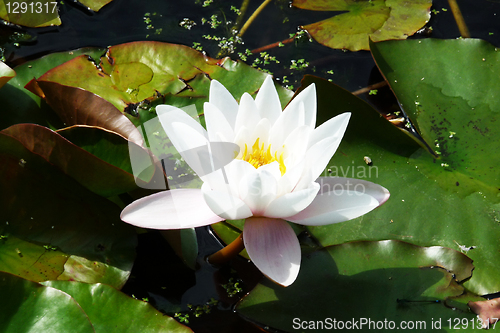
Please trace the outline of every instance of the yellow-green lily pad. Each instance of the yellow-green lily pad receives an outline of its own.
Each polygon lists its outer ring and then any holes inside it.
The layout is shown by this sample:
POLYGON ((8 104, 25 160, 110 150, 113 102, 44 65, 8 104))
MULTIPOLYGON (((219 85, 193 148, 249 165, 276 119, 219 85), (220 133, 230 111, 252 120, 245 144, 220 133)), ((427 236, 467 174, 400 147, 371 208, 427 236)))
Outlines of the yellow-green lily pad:
POLYGON ((401 0, 293 0, 293 6, 303 9, 319 11, 348 11, 322 21, 303 26, 316 41, 326 46, 336 49, 347 49, 352 51, 369 50, 369 39, 376 41, 399 39, 405 39, 416 32, 430 20, 430 8, 433 0, 417 0, 413 1, 401 0))

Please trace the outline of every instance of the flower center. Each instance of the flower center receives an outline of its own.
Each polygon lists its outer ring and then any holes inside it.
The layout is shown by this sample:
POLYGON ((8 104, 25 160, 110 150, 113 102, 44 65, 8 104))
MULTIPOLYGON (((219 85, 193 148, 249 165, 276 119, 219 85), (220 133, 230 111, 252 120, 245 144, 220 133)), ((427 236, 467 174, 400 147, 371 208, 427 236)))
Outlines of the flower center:
POLYGON ((279 162, 279 166, 282 176, 286 172, 286 168, 283 157, 283 152, 278 156, 276 151, 273 156, 271 153, 271 145, 268 145, 266 150, 265 148, 265 143, 259 144, 259 138, 257 138, 250 151, 248 149, 247 144, 245 144, 245 148, 242 155, 241 159, 248 162, 257 169, 258 168, 263 165, 269 164, 275 161, 279 162))

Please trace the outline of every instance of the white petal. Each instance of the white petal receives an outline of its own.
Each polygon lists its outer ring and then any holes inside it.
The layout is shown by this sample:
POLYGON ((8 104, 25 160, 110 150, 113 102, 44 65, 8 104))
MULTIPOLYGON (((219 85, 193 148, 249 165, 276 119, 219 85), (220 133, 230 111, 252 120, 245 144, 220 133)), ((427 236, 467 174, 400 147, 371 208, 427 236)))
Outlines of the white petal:
POLYGON ((208 146, 208 135, 204 128, 186 113, 178 108, 166 105, 160 105, 156 107, 160 122, 172 144, 188 164, 198 175, 202 176, 212 171, 211 164, 212 164, 208 146))
POLYGON ((139 227, 157 229, 174 229, 189 228, 207 225, 224 220, 212 211, 205 202, 201 190, 197 189, 176 189, 178 190, 163 191, 137 200, 124 208, 120 217, 125 222, 139 227))
POLYGON ((347 221, 365 214, 386 202, 390 195, 387 189, 377 184, 363 180, 346 178, 320 178, 321 187, 321 191, 315 199, 309 206, 299 213, 293 216, 287 218, 287 220, 300 224, 307 225, 324 225, 347 221))
POLYGON ((220 110, 214 105, 209 103, 204 103, 204 112, 207 130, 210 141, 217 141, 219 136, 216 134, 218 133, 228 141, 232 142, 234 139, 234 132, 232 126, 228 122, 226 118, 220 110))
POLYGON ((270 279, 283 286, 288 286, 294 282, 297 277, 300 268, 301 254, 300 245, 293 230, 287 222, 279 219, 272 219, 257 217, 253 217, 246 220, 244 225, 243 236, 245 247, 251 259, 259 270, 270 279))
POLYGON ((276 198, 277 188, 277 183, 275 177, 270 173, 264 170, 256 169, 255 171, 246 175, 243 178, 240 183, 239 190, 240 197, 250 208, 253 214, 258 216, 263 214, 269 203, 276 198))
POLYGON ((284 143, 286 138, 298 127, 304 124, 304 104, 301 102, 294 107, 285 109, 277 120, 272 127, 271 131, 270 142, 273 147, 277 150, 281 149, 281 148, 284 143))
POLYGON ((284 144, 286 152, 285 154, 286 158, 285 159, 286 165, 294 165, 304 158, 308 145, 308 141, 311 128, 308 126, 303 125, 295 128, 285 140, 284 144))
MULTIPOLYGON (((305 160, 303 159, 296 164, 291 166, 287 166, 285 174, 278 180, 278 196, 291 192, 295 189, 298 182, 303 172, 305 160)), ((309 182, 310 183, 312 182, 312 178, 309 182)))
POLYGON ((160 122, 163 128, 171 141, 173 142, 171 136, 172 128, 176 126, 180 123, 192 128, 192 129, 196 131, 199 135, 208 139, 207 131, 195 120, 182 110, 176 107, 168 105, 158 105, 156 109, 160 122))
POLYGON ((168 136, 174 146, 181 156, 195 172, 198 176, 202 177, 214 171, 212 164, 213 157, 211 156, 209 148, 208 140, 192 128, 182 123, 177 123, 169 129, 168 136))
POLYGON ((351 114, 350 112, 346 112, 328 120, 315 129, 311 134, 309 140, 308 148, 309 148, 318 142, 328 137, 334 136, 342 139, 348 124, 351 114))
POLYGON ((248 93, 244 93, 241 98, 238 112, 235 124, 235 131, 236 133, 244 126, 250 129, 254 129, 257 124, 261 119, 260 114, 259 116, 258 108, 253 99, 248 93))
POLYGON ((252 128, 252 132, 249 136, 249 138, 247 142, 247 144, 253 145, 257 139, 258 138, 259 138, 259 142, 261 146, 263 142, 266 146, 269 144, 269 140, 270 130, 271 126, 269 121, 267 118, 263 118, 258 122, 256 126, 252 128))
POLYGON ((220 169, 215 171, 208 174, 202 175, 203 176, 198 175, 204 183, 205 184, 211 188, 212 190, 223 191, 223 192, 228 191, 228 187, 229 179, 227 176, 227 171, 225 166, 224 169, 220 169), (224 177, 224 172, 226 172, 226 177, 224 177), (226 183, 226 178, 228 181, 228 183, 226 183))
POLYGON ((305 119, 303 124, 307 125, 311 128, 315 128, 316 120, 317 105, 316 96, 316 89, 314 84, 311 84, 302 91, 288 104, 283 112, 285 112, 289 109, 295 109, 299 107, 300 103, 303 103, 305 111, 305 119))
POLYGON ((249 207, 240 199, 232 195, 229 185, 227 191, 216 190, 212 190, 208 184, 204 183, 201 188, 206 203, 215 214, 225 219, 234 220, 247 218, 253 215, 249 207))
POLYGON ((250 132, 246 126, 242 126, 239 131, 235 132, 235 136, 234 143, 238 145, 240 148, 240 152, 237 158, 241 158, 246 143, 248 147, 249 138, 250 136, 250 132))
POLYGON ((209 102, 215 106, 223 113, 229 124, 233 129, 235 124, 236 118, 238 111, 238 104, 234 98, 231 94, 222 84, 215 80, 211 81, 209 96, 209 102))
POLYGON ((258 107, 261 118, 265 118, 269 119, 271 125, 273 125, 280 115, 282 111, 281 105, 278 94, 275 87, 271 76, 268 76, 264 81, 256 97, 255 102, 258 107))
POLYGON ((327 166, 329 162, 333 156, 341 142, 342 136, 332 136, 327 138, 320 141, 307 150, 305 160, 306 158, 306 167, 311 171, 312 181, 318 178, 327 166))
POLYGON ((299 179, 294 188, 293 191, 296 191, 304 189, 309 187, 317 178, 318 177, 313 177, 312 169, 310 165, 310 161, 306 160, 307 156, 304 160, 304 166, 302 170, 302 174, 301 174, 299 179))
POLYGON ((279 165, 280 164, 276 161, 269 164, 264 165, 258 168, 258 169, 260 172, 265 171, 271 174, 275 179, 277 181, 282 177, 279 165))
POLYGON ((234 196, 240 197, 239 192, 239 184, 242 178, 247 174, 251 173, 255 171, 255 167, 254 167, 249 163, 245 161, 241 160, 233 160, 226 168, 227 176, 231 190, 234 196))
POLYGON ((319 184, 315 183, 311 183, 310 187, 305 189, 285 194, 277 198, 268 205, 264 213, 264 216, 274 218, 286 218, 294 215, 298 213, 303 210, 311 204, 315 198, 320 188, 319 184))

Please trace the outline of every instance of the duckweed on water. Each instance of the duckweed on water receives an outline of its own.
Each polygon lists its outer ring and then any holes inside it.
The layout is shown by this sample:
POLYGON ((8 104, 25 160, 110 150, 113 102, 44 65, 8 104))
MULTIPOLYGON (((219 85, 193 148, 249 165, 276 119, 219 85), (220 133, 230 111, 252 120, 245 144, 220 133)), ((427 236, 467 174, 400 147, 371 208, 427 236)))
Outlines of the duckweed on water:
POLYGON ((238 16, 241 15, 241 11, 236 7, 232 5, 230 9, 238 15, 238 16))
POLYGON ((218 16, 217 14, 213 14, 210 18, 209 20, 208 20, 204 18, 201 19, 202 25, 208 23, 212 29, 215 29, 219 27, 219 25, 223 23, 223 22, 218 20, 218 16))
POLYGON ((179 322, 188 324, 189 322, 189 314, 175 313, 174 316, 176 318, 178 318, 179 322))
POLYGON ((206 7, 210 6, 213 2, 213 0, 206 0, 205 2, 204 0, 202 7, 206 7))
POLYGON ((203 46, 202 48, 201 43, 195 42, 193 42, 192 48, 198 51, 203 52, 203 46))
POLYGON ((197 23, 192 20, 191 20, 188 18, 184 18, 179 24, 179 26, 184 28, 188 30, 191 30, 196 24, 197 23))
POLYGON ((243 291, 243 290, 240 286, 241 280, 239 279, 230 278, 227 284, 222 284, 222 286, 226 291, 229 297, 232 297, 243 291))
POLYGON ((291 62, 290 69, 303 70, 309 67, 309 63, 304 59, 300 59, 296 60, 292 59, 291 62))

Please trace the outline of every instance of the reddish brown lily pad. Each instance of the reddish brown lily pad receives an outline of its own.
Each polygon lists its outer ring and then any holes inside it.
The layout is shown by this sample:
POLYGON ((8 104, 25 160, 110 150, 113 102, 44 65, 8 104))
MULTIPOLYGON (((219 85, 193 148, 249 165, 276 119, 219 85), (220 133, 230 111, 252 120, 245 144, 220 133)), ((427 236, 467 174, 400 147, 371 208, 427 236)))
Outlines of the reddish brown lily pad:
POLYGON ((84 125, 95 126, 103 128, 119 134, 138 145, 143 145, 142 136, 131 121, 113 105, 95 94, 80 88, 62 85, 58 83, 32 80, 27 84, 26 88, 32 92, 44 98, 67 126, 76 125, 84 125))
POLYGON ((495 299, 487 300, 483 301, 469 302, 468 304, 472 311, 476 313, 480 319, 482 323, 482 328, 492 328, 497 322, 500 318, 500 297, 495 299))
MULTIPOLYGON (((56 166, 64 172, 95 193, 108 197, 133 190, 137 188, 133 175, 129 167, 127 172, 125 167, 117 167, 101 159, 72 143, 59 134, 45 127, 33 124, 20 124, 9 127, 1 132, 8 135, 22 143, 30 151, 41 156, 49 162, 56 166)), ((97 135, 103 140, 111 140, 115 142, 115 147, 119 145, 124 146, 128 155, 128 142, 122 138, 113 133, 104 131, 98 128, 88 129, 87 134, 94 132, 94 143, 98 140, 97 135)), ((130 165, 127 154, 125 161, 130 165)), ((115 152, 107 154, 112 158, 115 152)))

